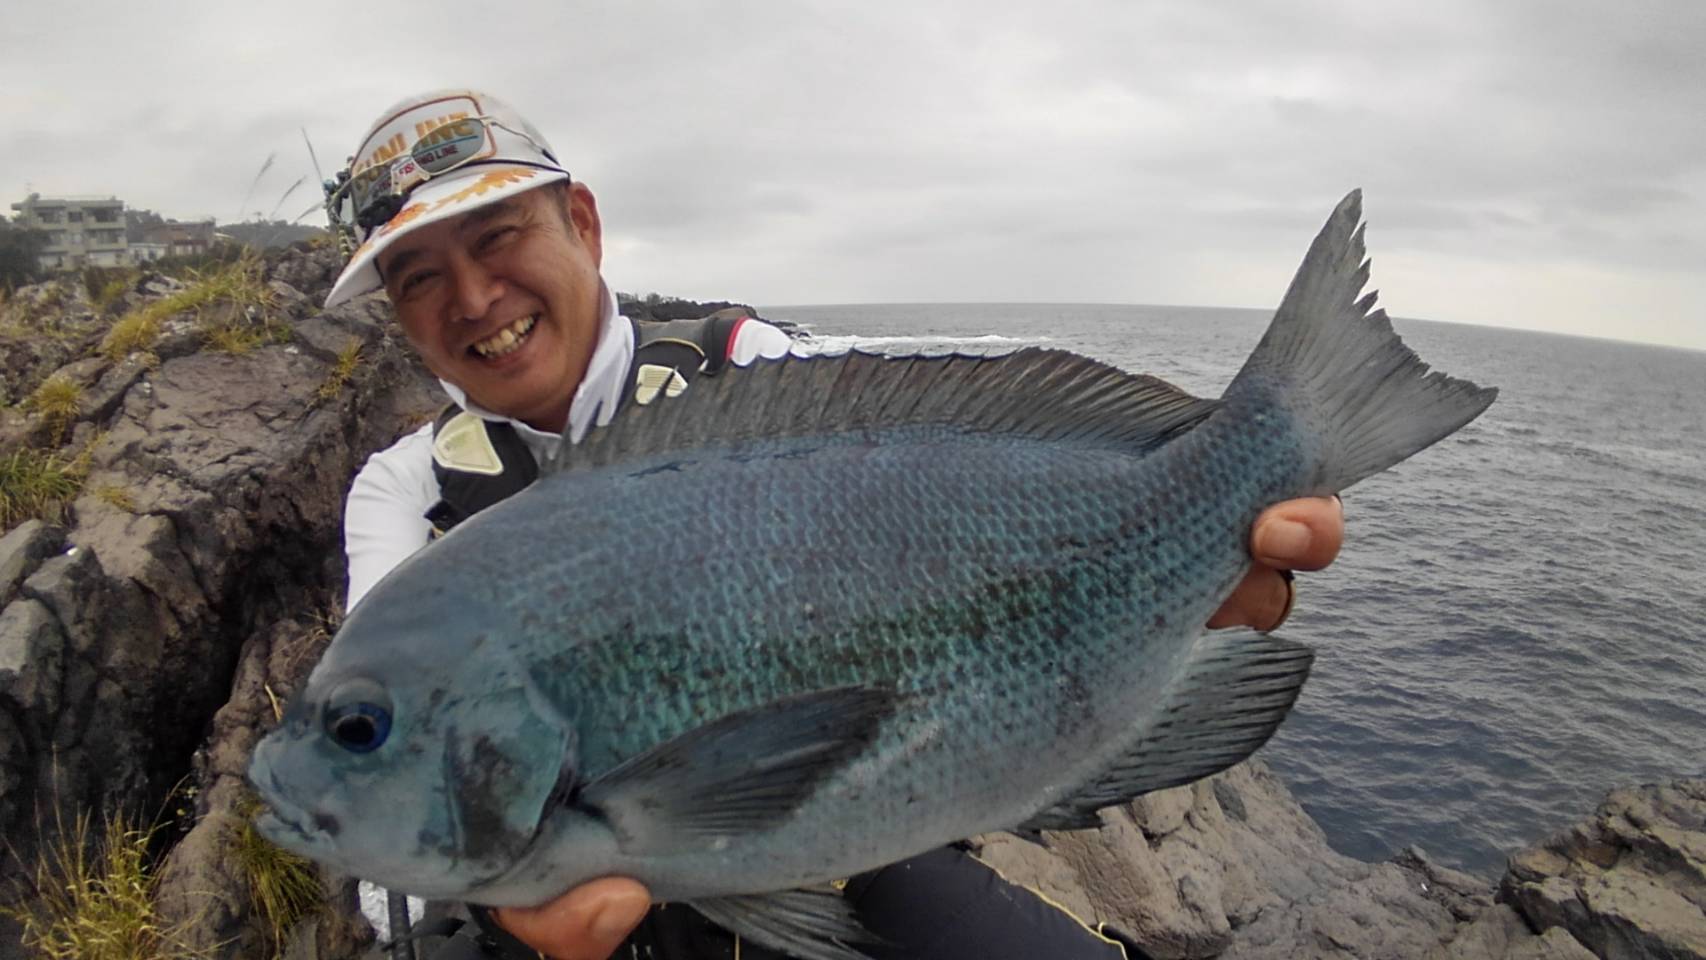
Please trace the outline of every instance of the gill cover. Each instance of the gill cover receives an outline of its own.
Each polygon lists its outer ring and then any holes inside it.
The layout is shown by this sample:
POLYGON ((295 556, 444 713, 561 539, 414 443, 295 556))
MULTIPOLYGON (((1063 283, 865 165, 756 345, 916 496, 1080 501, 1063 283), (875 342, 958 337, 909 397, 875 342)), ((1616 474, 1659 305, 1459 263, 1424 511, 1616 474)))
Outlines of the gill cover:
POLYGON ((446 785, 457 854, 487 877, 506 870, 531 844, 562 780, 572 779, 574 765, 572 733, 552 712, 538 710, 527 687, 509 686, 463 707, 446 730, 444 762, 446 785))

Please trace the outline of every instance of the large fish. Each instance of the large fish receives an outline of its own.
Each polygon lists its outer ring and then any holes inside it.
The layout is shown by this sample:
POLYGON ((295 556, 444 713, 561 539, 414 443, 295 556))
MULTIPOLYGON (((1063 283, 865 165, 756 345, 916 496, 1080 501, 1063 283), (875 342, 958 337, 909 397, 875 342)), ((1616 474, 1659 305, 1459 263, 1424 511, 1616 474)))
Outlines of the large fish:
POLYGON ((1264 338, 1218 401, 1066 352, 1026 349, 1000 357, 790 357, 696 381, 685 399, 632 407, 561 457, 534 486, 474 518, 397 568, 352 612, 282 722, 257 748, 249 776, 271 809, 261 829, 282 846, 401 891, 493 905, 534 904, 602 874, 638 877, 659 900, 685 901, 750 939, 815 960, 855 958, 860 927, 825 883, 988 830, 1095 827, 1098 809, 1219 771, 1259 748, 1288 712, 1311 663, 1307 648, 1269 634, 1202 629, 1250 565, 1247 535, 1258 512, 1281 499, 1337 492, 1449 435, 1488 407, 1496 391, 1428 371, 1367 297, 1359 194, 1350 194, 1317 237, 1264 338))

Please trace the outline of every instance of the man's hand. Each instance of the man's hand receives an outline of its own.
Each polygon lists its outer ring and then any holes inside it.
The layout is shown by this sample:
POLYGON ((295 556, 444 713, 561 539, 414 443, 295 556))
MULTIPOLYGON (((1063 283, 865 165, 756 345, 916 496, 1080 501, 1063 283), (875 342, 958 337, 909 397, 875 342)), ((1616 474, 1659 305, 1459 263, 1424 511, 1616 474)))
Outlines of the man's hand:
POLYGON ((1266 509, 1253 524, 1249 547, 1255 564, 1208 624, 1210 628, 1248 626, 1264 630, 1276 628, 1289 612, 1292 586, 1280 571, 1322 569, 1333 561, 1342 545, 1344 530, 1342 505, 1336 497, 1289 500, 1266 509))
POLYGON ((494 919, 510 933, 551 960, 607 960, 645 916, 650 904, 650 896, 646 888, 634 880, 623 878, 601 878, 574 888, 560 897, 535 908, 499 908, 493 911, 494 919))
MULTIPOLYGON (((1207 625, 1212 628, 1245 626, 1271 630, 1282 619, 1290 603, 1290 587, 1280 570, 1318 570, 1333 562, 1343 541, 1343 512, 1337 497, 1289 500, 1263 511, 1253 526, 1249 543, 1255 565, 1207 625)), ((644 886, 626 878, 604 878, 579 886, 557 899, 536 908, 505 908, 494 911, 495 919, 516 937, 553 960, 606 960, 644 917, 651 900, 644 886)))

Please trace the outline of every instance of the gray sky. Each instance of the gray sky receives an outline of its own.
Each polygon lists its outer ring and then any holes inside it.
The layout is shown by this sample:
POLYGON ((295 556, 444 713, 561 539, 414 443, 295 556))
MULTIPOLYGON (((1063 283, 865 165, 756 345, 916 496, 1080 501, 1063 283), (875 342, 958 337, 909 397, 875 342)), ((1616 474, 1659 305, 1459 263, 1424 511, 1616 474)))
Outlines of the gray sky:
POLYGON ((246 209, 266 213, 299 175, 311 178, 281 208, 294 217, 318 196, 299 128, 306 127, 330 174, 382 108, 410 93, 453 85, 487 89, 522 109, 599 198, 606 225, 606 276, 615 288, 773 303, 932 301, 1083 301, 1272 307, 1331 206, 1352 187, 1364 187, 1375 282, 1392 314, 1706 347, 1706 3, 1701 0, 1519 0, 1162 2, 1105 0, 918 2, 588 2, 214 4, 10 0, 0 12, 0 89, 5 91, 9 147, 0 153, 0 195, 110 194, 171 216, 236 218, 262 161, 278 154, 246 209))

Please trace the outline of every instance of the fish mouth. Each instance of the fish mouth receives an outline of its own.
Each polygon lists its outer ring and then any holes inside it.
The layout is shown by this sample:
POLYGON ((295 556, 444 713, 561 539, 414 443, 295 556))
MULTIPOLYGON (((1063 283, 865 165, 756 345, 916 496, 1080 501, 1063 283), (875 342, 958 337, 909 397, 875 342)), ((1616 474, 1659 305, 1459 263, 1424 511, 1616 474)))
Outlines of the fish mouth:
POLYGON ((515 351, 526 341, 539 320, 540 314, 535 313, 517 319, 490 336, 471 344, 468 349, 477 356, 488 360, 497 359, 515 351))
POLYGON ((265 806, 253 819, 255 827, 267 840, 298 853, 323 845, 326 832, 317 818, 307 809, 294 803, 280 783, 267 755, 267 741, 263 741, 252 760, 248 778, 265 806))

